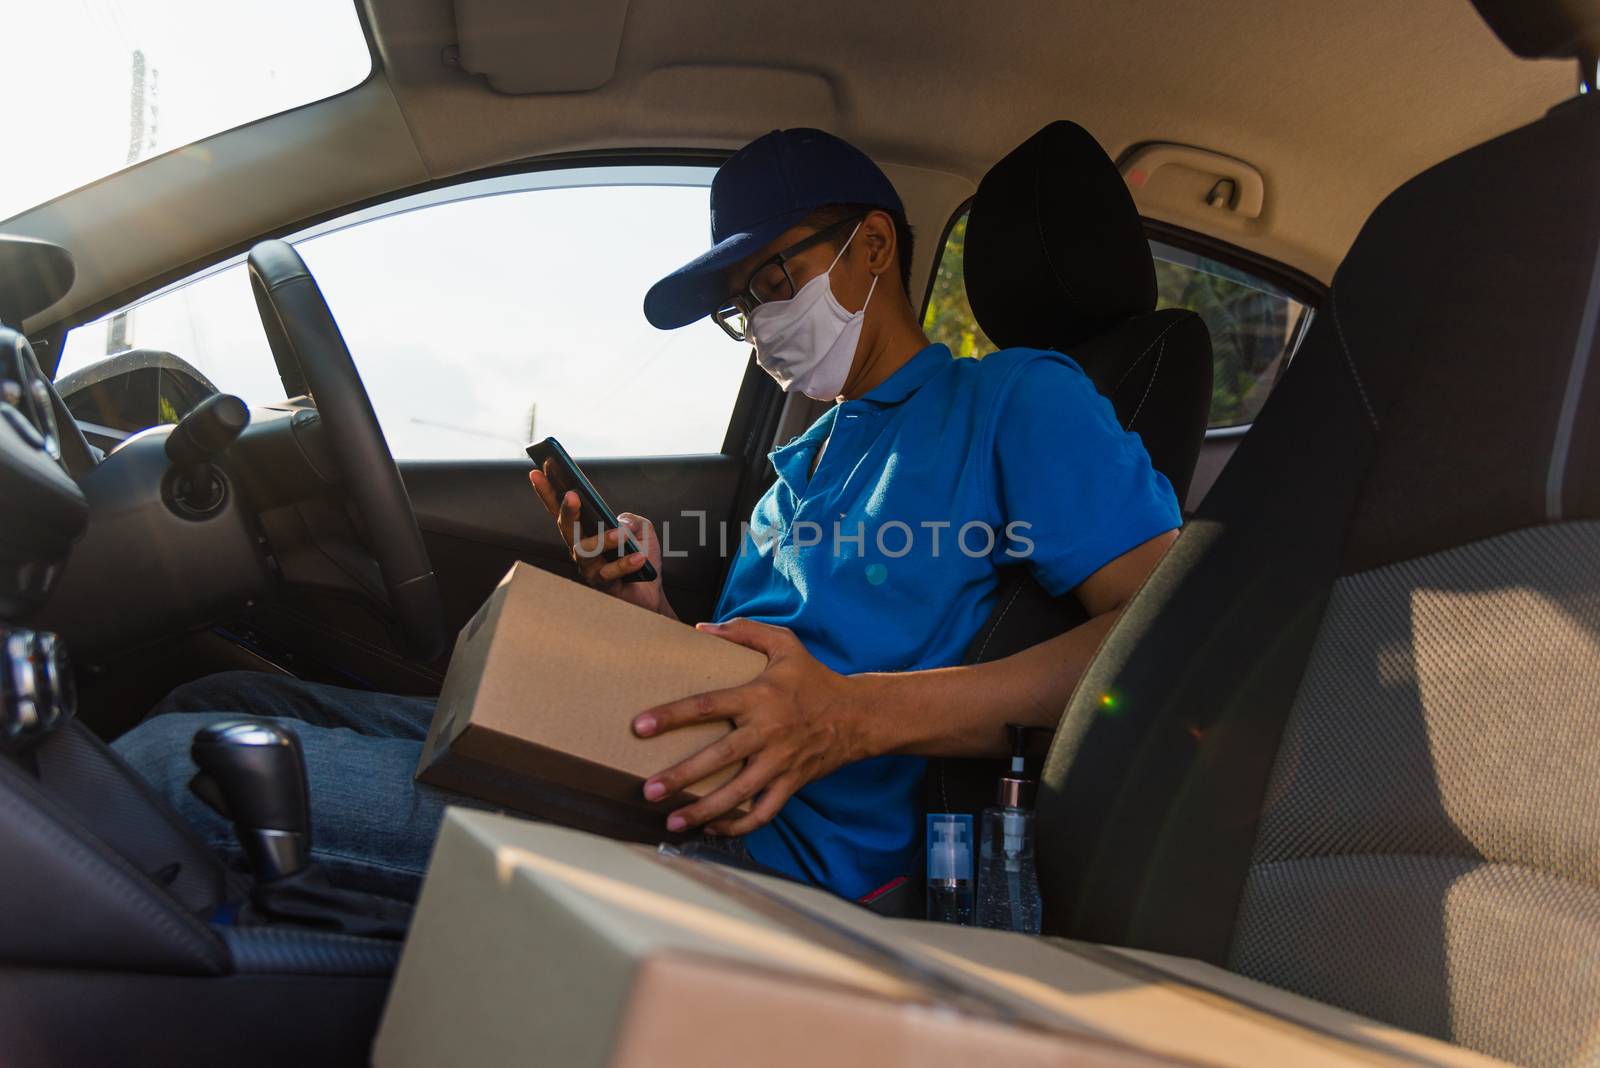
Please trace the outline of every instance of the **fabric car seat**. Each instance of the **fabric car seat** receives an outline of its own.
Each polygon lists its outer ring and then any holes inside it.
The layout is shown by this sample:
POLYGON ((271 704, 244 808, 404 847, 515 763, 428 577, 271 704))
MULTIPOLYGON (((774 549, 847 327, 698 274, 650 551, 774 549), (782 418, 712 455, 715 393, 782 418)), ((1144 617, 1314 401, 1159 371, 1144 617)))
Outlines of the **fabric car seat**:
MULTIPOLYGON (((1600 195, 1600 100, 1593 92, 1557 106, 1540 120, 1445 161, 1405 183, 1376 209, 1353 244, 1301 349, 1211 493, 1106 639, 1068 705, 1045 766, 1039 801, 1040 868, 1047 932, 1199 958, 1322 1001, 1526 1065, 1593 1064, 1600 1048, 1600 444, 1600 195)), ((1477 4, 1494 26, 1512 23, 1523 55, 1571 56, 1600 41, 1600 4, 1477 4)))
MULTIPOLYGON (((1075 122, 1057 121, 1044 127, 1001 160, 983 177, 969 211, 965 237, 964 266, 967 296, 977 323, 998 347, 1023 346, 1060 351, 1072 357, 1111 402, 1123 427, 1140 435, 1154 467, 1168 479, 1181 502, 1187 493, 1206 429, 1212 390, 1212 354, 1209 333, 1199 315, 1184 309, 1158 310, 1155 269, 1143 223, 1119 170, 1092 136, 1075 122)), ((1087 619, 1075 597, 1051 598, 1024 566, 1005 568, 992 613, 967 649, 965 663, 1000 659, 1062 633, 1087 619)), ((1002 762, 990 760, 939 760, 930 764, 928 805, 936 811, 977 811, 991 803, 1002 762)), ((1040 465, 1074 462, 1071 456, 1039 457, 1040 465)))

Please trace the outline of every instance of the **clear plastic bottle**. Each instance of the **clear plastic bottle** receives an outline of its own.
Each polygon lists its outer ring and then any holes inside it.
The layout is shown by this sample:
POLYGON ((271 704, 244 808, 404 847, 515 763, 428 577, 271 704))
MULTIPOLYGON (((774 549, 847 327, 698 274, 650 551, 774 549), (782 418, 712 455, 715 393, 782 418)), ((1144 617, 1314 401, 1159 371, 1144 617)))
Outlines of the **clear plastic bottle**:
POLYGON ((1034 847, 1034 813, 1024 808, 1009 806, 994 806, 983 812, 978 883, 977 926, 1035 934, 1041 932, 1042 904, 1035 866, 1034 847))
POLYGON ((970 926, 973 917, 972 846, 972 818, 970 814, 928 813, 927 821, 927 918, 932 920, 970 926))
POLYGON ((1040 933, 1042 925, 1042 902, 1035 868, 1033 796, 1034 782, 1027 776, 1025 760, 1029 728, 1008 723, 1012 752, 1009 771, 999 779, 996 804, 982 812, 976 923, 980 926, 1032 934, 1040 933))

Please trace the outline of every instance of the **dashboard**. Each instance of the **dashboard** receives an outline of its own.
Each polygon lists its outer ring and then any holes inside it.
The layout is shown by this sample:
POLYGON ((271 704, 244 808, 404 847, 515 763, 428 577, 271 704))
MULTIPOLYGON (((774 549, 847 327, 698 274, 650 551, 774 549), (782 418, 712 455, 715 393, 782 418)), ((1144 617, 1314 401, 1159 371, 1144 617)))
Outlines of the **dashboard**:
POLYGON ((88 508, 84 495, 62 464, 60 437, 53 409, 53 395, 25 336, 0 326, 0 512, 6 517, 0 524, 0 620, 20 620, 39 607, 52 589, 71 547, 86 525, 88 508))
POLYGON ((94 665, 145 648, 249 611, 281 583, 362 599, 380 615, 389 608, 381 571, 346 503, 330 439, 317 409, 295 401, 253 413, 238 398, 211 392, 173 425, 157 425, 129 435, 103 456, 91 447, 44 371, 21 325, 41 319, 71 289, 71 259, 59 245, 0 235, 0 756, 50 729, 70 713, 73 703, 63 641, 94 665))
POLYGON ((26 338, 10 330, 0 348, 0 400, 5 404, 0 413, 25 440, 57 461, 61 460, 61 439, 52 404, 51 389, 26 338))
POLYGON ((37 239, 0 234, 0 624, 24 620, 41 606, 59 578, 70 549, 85 529, 89 510, 86 496, 63 464, 62 434, 56 418, 60 402, 20 327, 30 317, 49 308, 68 293, 77 273, 70 253, 61 246, 37 239))
MULTIPOLYGON (((23 625, 44 603, 61 576, 73 544, 84 532, 89 512, 86 496, 62 463, 62 438, 56 418, 56 396, 24 334, 0 325, 0 750, 9 749, 30 737, 44 734, 72 712, 73 700, 72 676, 63 645, 55 635, 23 625)), ((57 300, 71 280, 70 260, 58 246, 0 237, 0 284, 0 316, 15 323, 57 300), (40 269, 30 274, 23 269, 31 262, 40 269)))

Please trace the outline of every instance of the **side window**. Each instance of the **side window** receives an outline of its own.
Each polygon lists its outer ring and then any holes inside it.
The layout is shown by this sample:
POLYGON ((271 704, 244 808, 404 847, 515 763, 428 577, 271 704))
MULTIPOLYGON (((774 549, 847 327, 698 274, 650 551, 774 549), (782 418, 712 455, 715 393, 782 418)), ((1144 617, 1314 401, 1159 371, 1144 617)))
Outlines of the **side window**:
MULTIPOLYGON (((576 456, 664 455, 720 451, 745 366, 748 349, 734 344, 709 320, 672 332, 655 331, 642 317, 641 300, 652 281, 704 251, 708 221, 709 168, 615 168, 559 171, 490 179, 409 197, 347 216, 290 238, 316 277, 351 352, 397 459, 521 458, 525 442, 553 434, 576 456)), ((79 419, 127 431, 178 418, 186 408, 153 385, 117 392, 115 361, 157 365, 168 378, 186 372, 205 388, 236 393, 253 405, 281 400, 285 394, 260 325, 242 258, 188 279, 68 335, 56 381, 79 419), (136 391, 137 402, 108 403, 136 391)))
MULTIPOLYGON (((1158 308, 1184 307, 1200 315, 1210 331, 1214 358, 1213 391, 1209 425, 1216 429, 1250 423, 1259 411, 1310 322, 1314 309, 1271 283, 1230 265, 1157 241, 1151 242, 1158 283, 1158 308)), ((977 324, 966 298, 963 269, 966 216, 964 212, 951 228, 940 257, 925 318, 925 329, 932 340, 945 343, 957 356, 981 356, 994 348, 977 324)))
POLYGON ((964 255, 968 213, 964 210, 951 227, 941 252, 925 316, 924 331, 932 341, 944 343, 954 355, 962 357, 978 357, 994 350, 994 346, 978 325, 968 302, 964 279, 964 255))
POLYGON ((1210 333, 1213 352, 1213 388, 1209 424, 1212 428, 1245 425, 1254 420, 1309 324, 1314 310, 1273 284, 1229 265, 1152 240, 1158 287, 1158 308, 1184 307, 1200 315, 1210 333))

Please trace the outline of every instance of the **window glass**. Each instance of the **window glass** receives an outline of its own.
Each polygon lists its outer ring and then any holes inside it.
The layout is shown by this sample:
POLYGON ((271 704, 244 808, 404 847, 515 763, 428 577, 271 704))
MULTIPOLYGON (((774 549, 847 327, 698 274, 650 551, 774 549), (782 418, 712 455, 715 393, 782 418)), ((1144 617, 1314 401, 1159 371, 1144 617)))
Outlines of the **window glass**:
POLYGON ((200 372, 220 391, 237 395, 253 405, 284 400, 284 391, 264 333, 242 260, 223 268, 173 286, 131 307, 68 332, 55 379, 59 391, 76 417, 131 432, 159 422, 173 422, 183 413, 175 410, 165 418, 135 425, 111 417, 90 397, 79 399, 91 382, 106 382, 137 362, 118 355, 134 351, 161 362, 170 362, 154 354, 168 354, 200 372))
MULTIPOLYGON (((1259 411, 1310 320, 1312 309, 1272 284, 1229 265, 1152 240, 1158 287, 1158 308, 1184 307, 1200 315, 1210 331, 1214 357, 1213 392, 1209 426, 1219 428, 1249 423, 1259 411)), ((967 217, 964 212, 950 229, 936 272, 924 325, 931 340, 945 343, 958 356, 981 356, 994 348, 977 324, 966 297, 963 268, 967 217)))
POLYGON ((1311 308, 1280 289, 1244 271, 1210 258, 1152 241, 1158 285, 1158 308, 1185 308, 1197 313, 1207 325, 1213 350, 1213 389, 1209 425, 1216 428, 1250 423, 1259 412, 1310 320, 1311 308))
MULTIPOLYGON (((669 333, 655 330, 642 317, 642 296, 654 280, 704 251, 707 243, 709 168, 596 168, 494 179, 412 197, 353 215, 291 239, 315 275, 352 353, 394 454, 401 459, 515 458, 528 441, 554 434, 576 456, 657 455, 720 451, 748 357, 748 347, 731 341, 708 319, 669 333)), ((157 293, 126 311, 69 333, 58 382, 129 347, 172 353, 217 386, 258 405, 284 396, 241 261, 157 293)))
POLYGON ((968 302, 964 279, 964 249, 968 215, 964 211, 950 229, 939 260, 924 323, 924 331, 932 341, 944 343, 954 355, 965 357, 983 356, 995 347, 979 327, 968 302))
POLYGON ((371 56, 352 0, 51 0, 18 2, 5 5, 7 99, 0 106, 8 141, 27 148, 25 164, 10 167, 0 186, 0 218, 5 218, 134 163, 240 125, 342 92, 362 82, 371 70, 371 56))

